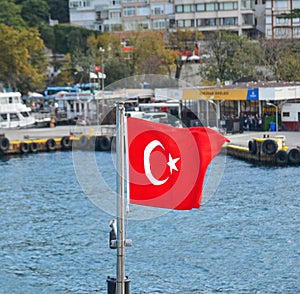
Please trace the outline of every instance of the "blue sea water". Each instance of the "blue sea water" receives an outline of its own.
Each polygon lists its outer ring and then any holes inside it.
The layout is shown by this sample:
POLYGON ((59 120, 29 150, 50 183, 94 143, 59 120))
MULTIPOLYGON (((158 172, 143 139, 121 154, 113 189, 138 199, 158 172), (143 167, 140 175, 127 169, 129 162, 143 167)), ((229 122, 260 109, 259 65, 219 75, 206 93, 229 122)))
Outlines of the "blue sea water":
MULTIPOLYGON (((300 167, 268 167, 256 166, 227 157, 220 182, 216 183, 216 191, 212 198, 198 210, 186 211, 170 211, 157 217, 144 220, 130 220, 126 223, 127 237, 133 240, 133 246, 126 248, 126 274, 130 279, 130 293, 188 293, 300 293, 300 199, 299 195, 300 167)), ((116 251, 109 249, 108 238, 110 229, 108 223, 113 217, 94 204, 83 190, 78 180, 80 174, 74 167, 74 158, 71 152, 57 152, 55 153, 43 153, 20 157, 0 159, 0 173, 1 177, 0 194, 0 293, 107 293, 106 276, 115 276, 116 268, 116 251)), ((111 189, 115 188, 114 166, 112 162, 110 153, 95 153, 95 161, 111 189)), ((224 159, 224 155, 220 155, 216 160, 224 159)), ((103 185, 97 182, 93 185, 103 185)))

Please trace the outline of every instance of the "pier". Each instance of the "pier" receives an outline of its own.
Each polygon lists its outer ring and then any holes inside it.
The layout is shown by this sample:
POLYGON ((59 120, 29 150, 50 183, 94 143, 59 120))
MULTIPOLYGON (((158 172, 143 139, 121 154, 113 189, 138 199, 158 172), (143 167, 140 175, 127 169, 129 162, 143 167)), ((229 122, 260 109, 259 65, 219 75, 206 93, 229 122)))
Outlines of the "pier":
POLYGON ((277 165, 283 166, 290 165, 300 165, 300 136, 299 132, 246 132, 242 134, 231 134, 226 136, 231 140, 224 148, 227 154, 236 158, 251 162, 256 164, 277 165))
POLYGON ((115 125, 102 125, 100 126, 60 126, 53 128, 39 128, 17 129, 2 129, 0 133, 0 155, 14 155, 42 152, 65 151, 75 149, 86 150, 109 151, 115 147, 115 125))
MULTIPOLYGON (((0 156, 7 155, 27 154, 28 153, 61 151, 74 150, 78 149, 82 150, 109 151, 115 148, 115 125, 89 125, 87 126, 70 125, 66 126, 57 126, 54 128, 39 128, 17 129, 2 129, 0 132, 0 156)), ((227 155, 257 164, 278 165, 300 165, 300 132, 245 132, 241 134, 237 133, 224 135, 230 139, 230 142, 223 147, 227 155)))

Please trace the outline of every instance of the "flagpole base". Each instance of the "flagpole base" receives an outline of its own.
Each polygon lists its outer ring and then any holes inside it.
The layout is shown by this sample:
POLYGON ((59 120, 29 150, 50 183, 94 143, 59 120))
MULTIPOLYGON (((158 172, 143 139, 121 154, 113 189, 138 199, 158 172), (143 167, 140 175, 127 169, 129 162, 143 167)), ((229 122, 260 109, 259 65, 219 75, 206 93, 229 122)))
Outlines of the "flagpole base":
MULTIPOLYGON (((116 278, 111 278, 113 277, 108 276, 106 282, 107 280, 107 294, 116 294, 116 278)), ((130 294, 130 280, 126 275, 125 280, 125 294, 130 294)))

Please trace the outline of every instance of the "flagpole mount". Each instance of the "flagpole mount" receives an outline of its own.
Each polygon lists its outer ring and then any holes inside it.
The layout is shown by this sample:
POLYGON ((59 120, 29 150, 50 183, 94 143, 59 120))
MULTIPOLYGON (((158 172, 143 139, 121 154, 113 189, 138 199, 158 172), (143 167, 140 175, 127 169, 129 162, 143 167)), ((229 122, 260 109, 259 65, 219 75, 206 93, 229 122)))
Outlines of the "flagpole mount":
POLYGON ((125 206, 125 169, 125 111, 124 102, 120 101, 116 103, 116 159, 117 175, 116 179, 117 189, 117 220, 112 220, 109 225, 112 229, 110 233, 110 248, 117 250, 116 278, 107 277, 108 289, 108 294, 129 294, 129 284, 130 280, 125 275, 125 246, 131 246, 131 240, 125 240, 125 226, 124 224, 125 206))

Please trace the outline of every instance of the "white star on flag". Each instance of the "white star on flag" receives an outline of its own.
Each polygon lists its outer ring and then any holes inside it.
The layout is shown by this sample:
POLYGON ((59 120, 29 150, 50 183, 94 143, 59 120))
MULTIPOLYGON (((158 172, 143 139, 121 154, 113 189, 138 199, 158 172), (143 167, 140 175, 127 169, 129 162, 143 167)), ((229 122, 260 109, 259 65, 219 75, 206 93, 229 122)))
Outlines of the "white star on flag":
POLYGON ((172 174, 172 170, 174 170, 178 171, 178 169, 176 165, 177 161, 181 158, 175 158, 174 160, 169 152, 169 162, 168 160, 167 165, 169 165, 170 169, 170 174, 172 174))

